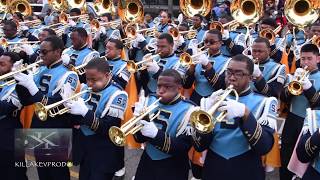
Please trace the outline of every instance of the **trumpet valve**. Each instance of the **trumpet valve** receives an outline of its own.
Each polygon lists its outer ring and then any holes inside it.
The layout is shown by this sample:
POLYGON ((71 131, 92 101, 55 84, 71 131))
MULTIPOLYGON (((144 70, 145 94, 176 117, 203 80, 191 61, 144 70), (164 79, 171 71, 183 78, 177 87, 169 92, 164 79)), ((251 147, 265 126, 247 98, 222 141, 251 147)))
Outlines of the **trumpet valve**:
POLYGON ((120 146, 124 146, 126 141, 126 135, 121 129, 121 128, 114 126, 112 126, 109 130, 109 137, 110 139, 115 145, 120 146))
POLYGON ((39 103, 35 103, 35 113, 37 116, 41 121, 46 121, 47 119, 47 115, 48 115, 44 105, 43 104, 38 102, 39 103))

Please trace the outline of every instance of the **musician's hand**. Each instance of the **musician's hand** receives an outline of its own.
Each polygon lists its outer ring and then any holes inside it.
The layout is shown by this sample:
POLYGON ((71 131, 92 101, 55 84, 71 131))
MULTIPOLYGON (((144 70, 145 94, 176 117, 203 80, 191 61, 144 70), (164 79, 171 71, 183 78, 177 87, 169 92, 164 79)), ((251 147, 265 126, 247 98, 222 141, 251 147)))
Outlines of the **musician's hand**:
POLYGON ((83 117, 87 114, 88 110, 88 108, 85 103, 83 99, 84 98, 79 98, 75 101, 76 100, 71 100, 66 103, 65 106, 70 109, 69 110, 70 114, 79 115, 83 116, 83 117))
POLYGON ((230 35, 229 37, 229 31, 228 30, 224 30, 222 35, 222 39, 225 40, 229 39, 230 35))
POLYGON ((206 66, 209 62, 209 60, 206 54, 202 54, 200 55, 195 57, 194 59, 194 63, 197 64, 201 64, 202 66, 206 66))
POLYGON ((156 63, 158 62, 152 61, 150 62, 145 63, 146 67, 147 67, 147 71, 153 73, 159 72, 158 71, 160 68, 158 64, 156 63))
POLYGON ((68 25, 71 27, 75 27, 76 26, 76 22, 72 21, 74 20, 69 20, 68 25))
POLYGON ((132 48, 133 47, 137 48, 140 42, 146 41, 145 40, 145 39, 143 35, 139 34, 138 33, 135 39, 132 44, 132 48))
POLYGON ((33 74, 26 74, 22 73, 18 73, 14 75, 14 79, 16 80, 19 85, 23 86, 28 89, 29 92, 33 97, 39 90, 35 83, 33 79, 33 74))
POLYGON ((245 106, 244 104, 234 100, 229 99, 227 100, 222 102, 220 107, 218 109, 219 112, 227 111, 227 119, 232 119, 236 117, 240 117, 240 118, 244 116, 246 107, 245 106))
POLYGON ((73 92, 72 87, 70 84, 71 83, 66 83, 65 85, 64 83, 61 89, 60 94, 62 98, 62 99, 66 99, 70 97, 74 94, 74 90, 73 92))
POLYGON ((257 78, 261 76, 262 74, 261 70, 260 69, 258 64, 254 64, 254 69, 253 74, 252 74, 254 78, 257 78))
POLYGON ((157 133, 158 133, 158 129, 154 123, 155 122, 150 122, 143 120, 141 120, 140 123, 143 124, 143 128, 140 130, 142 134, 143 135, 147 137, 153 138, 156 137, 157 133))
POLYGON ((70 60, 70 56, 67 54, 62 54, 61 58, 63 63, 67 65, 69 64, 70 60))
POLYGON ((312 87, 312 83, 311 82, 308 78, 304 78, 302 82, 303 90, 307 90, 311 88, 312 87))
POLYGON ((145 106, 146 97, 145 96, 144 90, 141 90, 139 97, 138 103, 137 101, 134 105, 134 111, 133 115, 135 116, 139 116, 143 111, 145 106))
POLYGON ((22 44, 21 47, 24 52, 28 55, 30 56, 30 55, 34 54, 34 51, 31 45, 29 44, 22 44))
POLYGON ((294 77, 302 76, 305 71, 303 68, 297 68, 294 74, 294 77))
POLYGON ((179 38, 175 41, 175 45, 176 49, 178 48, 185 42, 183 36, 179 36, 179 38))
POLYGON ((18 61, 16 61, 13 65, 13 66, 11 70, 13 72, 19 70, 23 64, 23 60, 22 59, 18 61))
POLYGON ((213 92, 212 95, 206 98, 202 98, 200 102, 200 107, 201 109, 206 111, 210 109, 218 100, 220 95, 222 95, 224 91, 221 88, 220 90, 213 92))

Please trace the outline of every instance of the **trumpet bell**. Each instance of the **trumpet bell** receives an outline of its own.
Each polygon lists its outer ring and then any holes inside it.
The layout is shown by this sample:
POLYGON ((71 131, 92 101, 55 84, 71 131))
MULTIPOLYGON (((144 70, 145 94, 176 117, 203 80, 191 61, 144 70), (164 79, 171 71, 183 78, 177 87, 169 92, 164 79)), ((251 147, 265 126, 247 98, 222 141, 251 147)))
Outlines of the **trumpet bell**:
POLYGON ((234 19, 241 24, 248 26, 257 22, 263 15, 263 1, 261 0, 235 0, 231 3, 230 10, 231 14, 234 19))
POLYGON ((127 22, 137 22, 143 20, 144 15, 144 11, 142 2, 139 0, 129 0, 125 1, 125 4, 122 4, 122 1, 119 1, 118 6, 118 14, 122 21, 127 22))
POLYGON ((303 92, 303 87, 301 83, 297 81, 293 81, 289 83, 288 87, 288 91, 293 95, 297 96, 302 94, 303 92))
POLYGON ((211 11, 212 7, 212 1, 210 0, 180 0, 179 2, 180 8, 183 14, 188 17, 191 18, 196 14, 200 14, 201 16, 205 16, 211 11))
POLYGON ((39 119, 39 120, 44 121, 48 120, 47 119, 48 114, 46 109, 44 105, 43 104, 38 102, 39 103, 35 103, 35 113, 39 119))
POLYGON ((116 145, 119 146, 124 146, 126 142, 126 136, 124 132, 118 127, 114 126, 112 126, 109 130, 109 132, 108 132, 110 140, 116 145))
POLYGON ((286 0, 284 5, 285 9, 284 8, 284 13, 289 22, 296 26, 300 28, 303 28, 312 24, 319 18, 320 11, 319 8, 319 1, 307 0, 286 0))
POLYGON ((100 24, 98 20, 96 19, 94 19, 90 21, 90 23, 91 29, 95 31, 95 32, 99 30, 100 28, 100 24))
POLYGON ((214 123, 212 121, 212 116, 206 112, 202 110, 195 110, 197 111, 193 111, 190 116, 190 122, 191 126, 195 128, 198 132, 206 134, 212 132, 212 131, 214 127, 214 123))
POLYGON ((190 54, 184 52, 184 53, 181 54, 179 58, 179 62, 183 65, 191 65, 193 63, 192 58, 190 54))
POLYGON ((267 39, 271 42, 274 42, 276 37, 275 32, 274 34, 273 30, 269 29, 265 29, 261 30, 259 35, 261 35, 259 36, 267 39))
POLYGON ((209 30, 210 29, 211 30, 212 29, 216 29, 220 31, 222 34, 224 30, 223 24, 222 26, 222 23, 218 22, 220 21, 215 21, 211 23, 210 24, 209 30))

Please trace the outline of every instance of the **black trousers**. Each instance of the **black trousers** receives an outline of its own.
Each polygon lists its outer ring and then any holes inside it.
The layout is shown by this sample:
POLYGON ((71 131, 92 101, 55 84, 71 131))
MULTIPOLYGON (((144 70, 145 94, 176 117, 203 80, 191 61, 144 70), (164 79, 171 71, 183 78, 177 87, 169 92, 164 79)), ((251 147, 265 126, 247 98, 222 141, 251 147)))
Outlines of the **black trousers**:
POLYGON ((302 180, 318 180, 320 179, 320 175, 319 172, 318 172, 310 165, 309 165, 305 173, 302 178, 302 180))
POLYGON ((292 154, 299 135, 303 126, 304 119, 289 112, 284 125, 281 138, 281 152, 280 150, 281 156, 281 165, 282 165, 280 169, 280 179, 283 180, 291 180, 294 175, 294 173, 293 173, 287 169, 288 164, 290 160, 292 154))
POLYGON ((69 168, 67 167, 39 167, 37 168, 39 179, 40 180, 70 180, 70 175, 69 168))
POLYGON ((23 158, 21 158, 14 160, 14 151, 6 150, 0 150, 0 160, 1 158, 0 165, 0 175, 1 175, 0 179, 3 180, 26 180, 28 179, 26 175, 26 167, 20 166, 22 167, 15 167, 15 163, 23 164, 24 162, 23 158))

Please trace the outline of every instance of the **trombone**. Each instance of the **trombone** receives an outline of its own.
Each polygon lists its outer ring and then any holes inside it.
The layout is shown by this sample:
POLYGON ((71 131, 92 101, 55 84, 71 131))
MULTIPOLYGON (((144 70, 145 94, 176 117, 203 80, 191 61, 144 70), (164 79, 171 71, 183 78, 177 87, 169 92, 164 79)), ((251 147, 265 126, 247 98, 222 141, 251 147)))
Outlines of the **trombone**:
POLYGON ((302 94, 303 92, 303 87, 302 82, 304 79, 309 77, 309 71, 307 70, 308 66, 306 66, 302 69, 304 70, 302 74, 299 75, 294 77, 294 80, 289 83, 288 87, 288 91, 293 95, 297 96, 302 94))
POLYGON ((181 35, 185 34, 187 39, 193 39, 197 36, 197 32, 196 30, 180 31, 177 29, 179 28, 173 27, 171 28, 170 28, 168 33, 172 36, 174 40, 178 40, 180 36, 181 35))
POLYGON ((190 118, 190 123, 193 128, 197 131, 201 133, 206 134, 212 132, 216 123, 218 122, 222 122, 225 118, 227 114, 227 112, 225 111, 220 113, 217 117, 213 117, 213 114, 216 113, 222 102, 227 98, 229 94, 233 92, 235 95, 235 100, 238 101, 239 97, 237 92, 236 91, 233 87, 233 85, 229 85, 224 91, 224 93, 220 96, 218 101, 208 110, 207 111, 201 110, 196 110, 191 113, 190 118))
POLYGON ((42 121, 46 121, 48 117, 48 114, 50 117, 54 117, 58 115, 61 115, 69 111, 70 110, 66 107, 61 108, 61 105, 66 102, 73 99, 76 99, 82 96, 83 94, 90 93, 88 98, 84 101, 86 102, 90 101, 92 88, 89 87, 89 88, 73 95, 70 97, 57 102, 46 106, 39 102, 35 103, 35 113, 40 120, 42 121))
POLYGON ((236 20, 233 20, 227 23, 223 24, 222 23, 218 21, 214 21, 210 23, 210 28, 209 26, 210 31, 212 29, 216 29, 220 31, 222 33, 224 33, 224 30, 227 26, 230 32, 230 30, 235 30, 236 28, 239 24, 236 20))
MULTIPOLYGON (((14 75, 25 71, 35 69, 33 68, 38 68, 43 61, 44 60, 40 60, 36 62, 29 65, 25 64, 24 64, 15 71, 11 72, 5 74, 0 76, 0 81, 1 81, 5 82, 1 84, 0 87, 1 88, 12 85, 16 83, 15 79, 12 79, 14 75)), ((40 71, 37 71, 32 74, 36 74, 40 71)))
POLYGON ((127 68, 129 72, 133 73, 143 70, 147 68, 145 65, 146 62, 152 61, 159 58, 160 57, 160 53, 153 55, 150 53, 146 54, 143 58, 144 59, 138 62, 135 62, 132 60, 127 61, 127 68))
MULTIPOLYGON (((161 99, 161 97, 147 107, 142 113, 137 116, 130 119, 124 124, 120 127, 120 128, 116 126, 112 126, 109 130, 109 135, 110 139, 115 145, 120 146, 124 146, 126 141, 126 136, 128 136, 130 134, 134 134, 140 130, 141 130, 143 126, 142 124, 138 124, 140 120, 141 120, 147 115, 159 107, 158 103, 161 99)), ((157 113, 153 113, 150 118, 150 121, 152 121, 159 116, 160 112, 159 110, 157 113)))
POLYGON ((94 19, 90 21, 90 25, 92 30, 94 30, 94 32, 96 32, 100 30, 101 26, 109 26, 113 29, 117 29, 117 27, 121 25, 121 20, 117 20, 108 22, 101 23, 96 19, 94 19))
POLYGON ((0 38, 0 46, 4 47, 5 48, 9 46, 10 45, 26 44, 35 44, 41 42, 39 41, 23 41, 21 40, 17 42, 9 42, 4 38, 0 38))
POLYGON ((82 21, 87 21, 89 19, 89 15, 88 14, 84 14, 77 16, 70 16, 70 15, 63 12, 61 12, 59 16, 59 21, 64 24, 68 24, 68 22, 70 19, 74 19, 78 18, 82 21))
POLYGON ((205 47, 201 47, 203 48, 199 48, 200 52, 198 52, 198 53, 194 55, 190 55, 189 53, 184 52, 180 55, 179 60, 179 61, 182 66, 190 66, 191 64, 195 64, 193 59, 198 56, 204 54, 208 52, 208 50, 207 49, 202 51, 201 50, 205 47))

